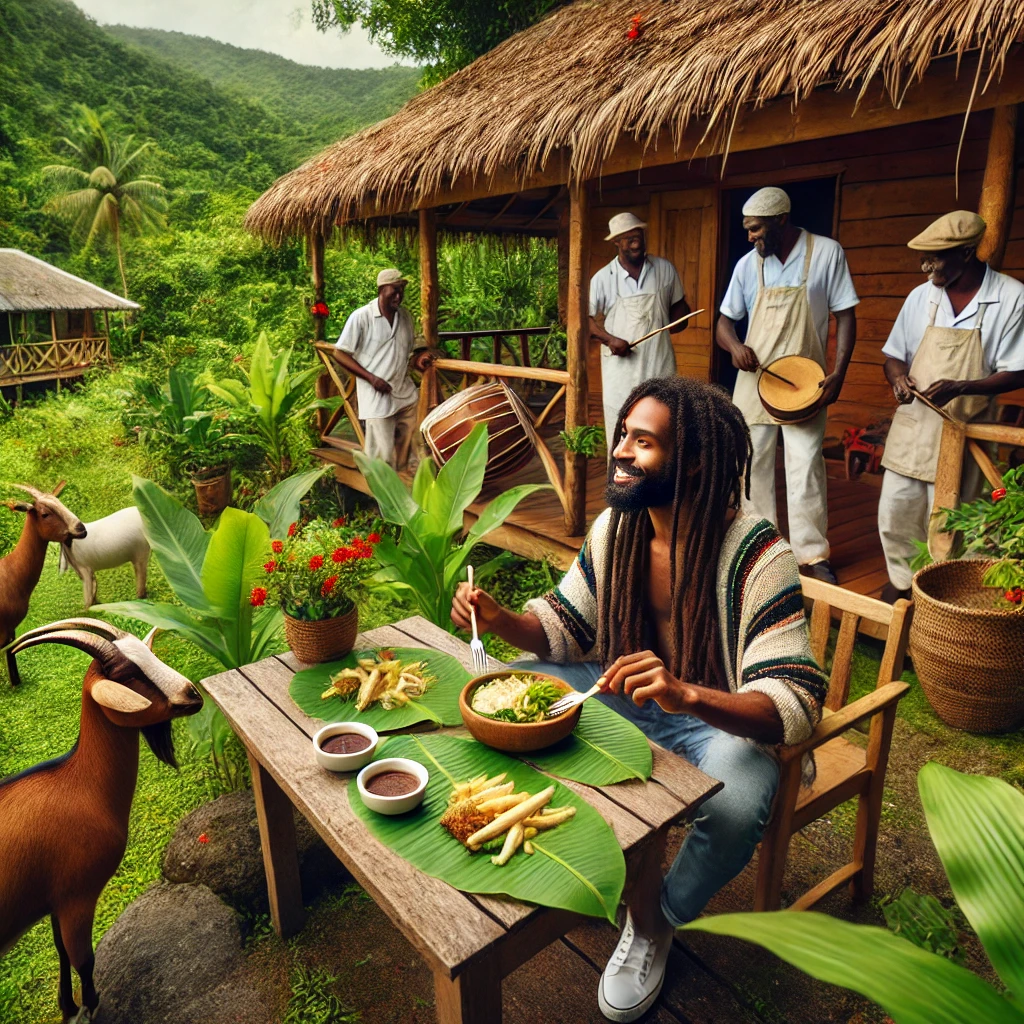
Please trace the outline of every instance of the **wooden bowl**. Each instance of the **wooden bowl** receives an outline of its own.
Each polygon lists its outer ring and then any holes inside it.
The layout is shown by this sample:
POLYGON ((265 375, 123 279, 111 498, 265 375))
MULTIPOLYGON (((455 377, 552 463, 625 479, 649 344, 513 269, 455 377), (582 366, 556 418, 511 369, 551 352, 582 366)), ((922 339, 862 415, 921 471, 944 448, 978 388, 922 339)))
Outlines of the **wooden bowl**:
POLYGON ((785 423, 800 423, 812 418, 820 411, 823 394, 820 385, 826 373, 816 361, 807 357, 794 355, 783 357, 769 364, 768 368, 793 382, 793 386, 762 372, 758 381, 758 394, 765 409, 775 420, 785 423))
POLYGON ((515 754, 538 750, 555 744, 570 734, 577 724, 581 713, 580 705, 556 717, 533 723, 514 723, 495 720, 476 713, 471 706, 472 695, 477 687, 498 678, 514 673, 518 675, 529 675, 551 683, 567 694, 576 691, 564 681, 548 674, 526 670, 506 670, 481 675, 473 679, 463 688, 459 699, 460 709, 464 724, 473 737, 485 745, 504 752, 515 754))

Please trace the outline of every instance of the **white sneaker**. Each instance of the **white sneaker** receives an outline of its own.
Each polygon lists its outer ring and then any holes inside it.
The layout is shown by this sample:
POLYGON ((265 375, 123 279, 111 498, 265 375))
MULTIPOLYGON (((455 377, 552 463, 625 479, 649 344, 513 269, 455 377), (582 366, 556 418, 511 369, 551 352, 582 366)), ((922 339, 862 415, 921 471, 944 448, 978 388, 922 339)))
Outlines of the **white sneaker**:
POLYGON ((632 1022, 640 1018, 656 1000, 664 982, 666 964, 672 941, 673 929, 666 923, 665 930, 652 937, 637 933, 631 916, 627 910, 626 922, 617 947, 606 967, 599 984, 598 999, 600 1009, 607 1019, 618 1022, 632 1022))

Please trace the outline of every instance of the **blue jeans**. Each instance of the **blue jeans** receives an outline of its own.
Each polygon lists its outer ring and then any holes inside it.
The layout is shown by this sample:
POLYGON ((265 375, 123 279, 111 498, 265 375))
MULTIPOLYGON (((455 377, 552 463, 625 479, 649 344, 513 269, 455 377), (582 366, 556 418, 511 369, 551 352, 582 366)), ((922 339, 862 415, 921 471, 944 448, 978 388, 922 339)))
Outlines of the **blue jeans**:
MULTIPOLYGON (((611 694, 600 694, 597 698, 635 724, 653 742, 685 758, 705 773, 725 784, 722 790, 702 804, 682 846, 664 880, 661 895, 661 908, 668 921, 677 927, 696 918, 713 895, 736 876, 750 860, 768 822, 779 778, 777 761, 753 743, 722 731, 691 715, 666 713, 652 700, 640 709, 629 699, 611 694)), ((600 666, 595 662, 560 664, 532 661, 518 662, 515 667, 545 672, 564 680, 580 692, 589 689, 600 675, 600 666)))

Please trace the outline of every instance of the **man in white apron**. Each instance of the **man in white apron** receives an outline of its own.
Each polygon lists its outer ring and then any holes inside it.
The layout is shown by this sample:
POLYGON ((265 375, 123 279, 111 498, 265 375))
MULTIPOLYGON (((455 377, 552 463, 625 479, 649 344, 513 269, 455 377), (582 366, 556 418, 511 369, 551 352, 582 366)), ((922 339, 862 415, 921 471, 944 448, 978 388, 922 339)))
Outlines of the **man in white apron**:
MULTIPOLYGON (((907 297, 882 352, 887 358, 883 369, 899 403, 886 442, 882 463, 885 471, 880 495, 878 521, 890 581, 881 596, 888 601, 910 596, 912 573, 907 563, 917 552, 915 542, 927 540, 943 419, 913 395, 914 390, 961 421, 985 418, 996 395, 1024 387, 1024 284, 993 270, 976 257, 976 248, 985 231, 985 222, 973 212, 956 211, 937 220, 907 245, 921 254, 921 269, 930 278, 907 297)), ((963 500, 971 500, 977 481, 973 459, 967 459, 961 490, 963 500), (967 479, 967 468, 975 472, 974 480, 967 479)))
POLYGON ((790 542, 799 564, 800 572, 831 583, 837 582, 828 561, 826 473, 822 449, 827 417, 826 407, 838 398, 854 346, 856 331, 854 307, 859 302, 842 248, 836 241, 798 228, 790 222, 790 199, 782 189, 770 187, 757 191, 742 207, 743 225, 754 248, 738 262, 722 303, 716 329, 716 343, 731 356, 738 373, 733 399, 743 413, 750 430, 753 452, 750 474, 752 507, 761 516, 776 524, 775 466, 779 424, 766 412, 758 396, 758 369, 786 355, 811 357, 825 370, 829 314, 835 315, 837 343, 834 371, 824 378, 821 410, 806 422, 781 425, 784 444, 790 542), (736 323, 749 316, 745 344, 737 336, 736 323))
MULTIPOLYGON (((647 254, 644 229, 648 226, 632 213, 624 212, 611 217, 606 241, 615 243, 617 256, 593 276, 590 287, 589 319, 590 333, 602 343, 602 395, 609 456, 619 440, 613 436, 620 409, 631 390, 640 383, 651 378, 676 375, 676 361, 669 331, 663 331, 630 350, 630 343, 690 312, 678 273, 668 260, 647 254)), ((677 333, 687 327, 685 322, 670 333, 677 333)))

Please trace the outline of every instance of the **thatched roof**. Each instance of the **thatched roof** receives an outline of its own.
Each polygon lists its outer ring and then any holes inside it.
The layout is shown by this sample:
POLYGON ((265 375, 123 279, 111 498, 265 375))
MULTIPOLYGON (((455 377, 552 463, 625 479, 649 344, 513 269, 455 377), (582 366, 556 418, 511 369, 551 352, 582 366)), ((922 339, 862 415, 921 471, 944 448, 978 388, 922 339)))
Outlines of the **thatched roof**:
POLYGON ((137 303, 127 300, 19 250, 13 249, 0 249, 0 311, 13 312, 63 310, 136 310, 141 308, 137 303))
POLYGON ((593 177, 620 138, 631 137, 648 147, 666 129, 678 147, 688 126, 700 126, 710 151, 723 151, 739 112, 788 94, 796 102, 821 86, 858 91, 880 78, 895 105, 935 58, 980 50, 985 72, 976 86, 980 92, 1001 75, 1009 49, 1024 28, 1024 5, 1018 0, 662 0, 639 6, 636 0, 576 0, 511 38, 448 79, 413 98, 395 115, 335 144, 279 180, 250 208, 245 225, 260 236, 276 241, 364 216, 409 210, 459 178, 477 180, 515 168, 524 180, 555 157, 565 157, 570 181, 593 177), (641 38, 627 39, 632 17, 642 11, 641 38))

